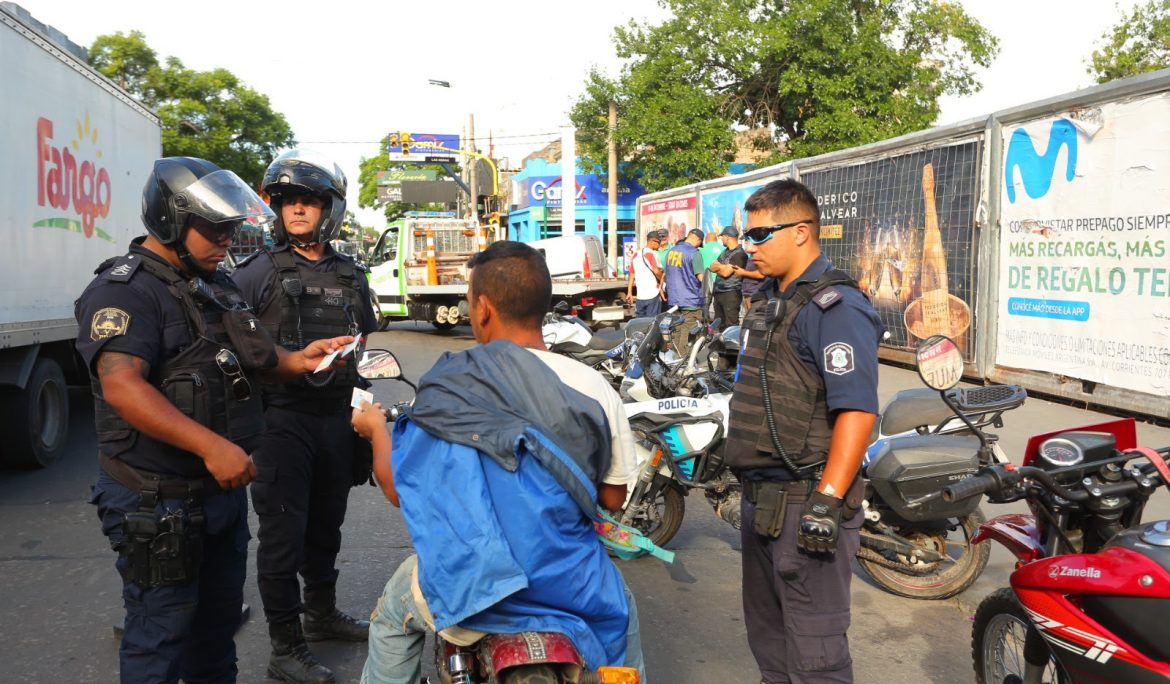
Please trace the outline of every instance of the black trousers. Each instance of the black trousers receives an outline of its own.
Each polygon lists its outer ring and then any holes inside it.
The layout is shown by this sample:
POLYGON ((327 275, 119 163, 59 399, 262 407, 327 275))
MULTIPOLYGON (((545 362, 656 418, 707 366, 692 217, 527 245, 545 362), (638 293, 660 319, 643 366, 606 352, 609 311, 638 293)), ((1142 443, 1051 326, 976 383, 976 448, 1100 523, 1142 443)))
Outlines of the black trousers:
POLYGON ((860 526, 864 517, 860 513, 841 527, 837 553, 810 555, 799 550, 796 545, 799 518, 804 506, 800 503, 787 505, 781 535, 775 539, 759 536, 752 531, 755 508, 744 496, 742 500, 742 525, 741 529, 743 582, 742 595, 748 641, 765 684, 837 684, 854 682, 846 632, 850 623, 850 602, 851 562, 860 545, 860 526))
POLYGON ((721 331, 732 325, 740 325, 740 307, 742 298, 738 290, 713 293, 714 319, 720 319, 719 331, 721 331))
POLYGON ((265 414, 267 430, 253 456, 258 473, 251 487, 252 503, 259 519, 257 561, 258 586, 268 623, 281 623, 296 619, 303 610, 298 574, 303 578, 305 595, 334 592, 339 573, 335 566, 341 543, 341 531, 353 478, 351 466, 354 434, 348 410, 322 415, 269 406, 265 414))

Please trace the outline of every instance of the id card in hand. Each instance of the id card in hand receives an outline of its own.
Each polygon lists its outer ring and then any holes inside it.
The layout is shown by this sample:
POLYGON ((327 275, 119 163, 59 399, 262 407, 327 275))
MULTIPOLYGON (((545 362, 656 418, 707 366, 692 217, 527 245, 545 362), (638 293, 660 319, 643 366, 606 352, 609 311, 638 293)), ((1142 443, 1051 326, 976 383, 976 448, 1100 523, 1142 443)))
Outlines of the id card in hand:
POLYGON ((351 398, 351 407, 357 409, 362 409, 362 402, 374 403, 374 397, 371 392, 355 387, 354 386, 351 398))

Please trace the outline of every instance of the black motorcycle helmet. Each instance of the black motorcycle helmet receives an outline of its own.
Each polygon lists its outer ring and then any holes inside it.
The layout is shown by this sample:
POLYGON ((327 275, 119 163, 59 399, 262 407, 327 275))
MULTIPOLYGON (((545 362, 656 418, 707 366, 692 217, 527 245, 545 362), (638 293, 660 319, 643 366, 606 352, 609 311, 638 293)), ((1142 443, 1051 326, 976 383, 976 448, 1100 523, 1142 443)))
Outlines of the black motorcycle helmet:
POLYGON ((198 270, 189 257, 184 240, 191 216, 198 216, 212 223, 239 222, 247 221, 263 223, 273 221, 272 212, 249 186, 234 173, 203 159, 188 157, 167 157, 156 161, 143 189, 142 200, 142 220, 148 232, 163 245, 175 249, 185 266, 192 271, 198 270))
POLYGON ((345 216, 347 182, 344 174, 336 164, 313 152, 306 150, 291 150, 280 155, 269 165, 262 182, 262 189, 269 197, 269 203, 276 216, 273 231, 273 238, 276 245, 291 241, 298 246, 305 247, 334 240, 338 235, 345 216), (288 193, 305 193, 317 195, 325 200, 322 214, 323 218, 310 240, 302 241, 290 238, 284 227, 281 212, 283 196, 288 193))

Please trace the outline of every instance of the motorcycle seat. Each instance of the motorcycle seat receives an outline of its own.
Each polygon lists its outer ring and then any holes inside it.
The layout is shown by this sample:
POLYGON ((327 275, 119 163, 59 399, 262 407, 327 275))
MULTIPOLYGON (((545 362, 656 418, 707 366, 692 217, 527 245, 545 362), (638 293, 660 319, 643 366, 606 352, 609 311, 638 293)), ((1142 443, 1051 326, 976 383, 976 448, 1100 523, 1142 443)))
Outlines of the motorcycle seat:
POLYGON ((622 331, 610 329, 604 329, 594 333, 587 344, 587 348, 595 350, 609 350, 621 344, 625 341, 625 336, 622 331))
POLYGON ((906 432, 920 426, 937 424, 954 415, 952 411, 942 400, 937 391, 929 388, 913 388, 900 391, 887 403, 878 421, 876 421, 870 439, 871 444, 884 434, 888 436, 906 432))

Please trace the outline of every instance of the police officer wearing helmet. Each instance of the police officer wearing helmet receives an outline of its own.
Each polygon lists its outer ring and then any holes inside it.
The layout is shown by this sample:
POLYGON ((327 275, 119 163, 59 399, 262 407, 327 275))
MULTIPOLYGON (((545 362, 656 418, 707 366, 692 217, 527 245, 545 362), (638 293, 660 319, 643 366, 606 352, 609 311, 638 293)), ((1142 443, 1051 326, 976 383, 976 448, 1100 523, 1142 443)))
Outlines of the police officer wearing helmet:
POLYGON ((240 291, 219 266, 243 220, 272 217, 260 198, 236 175, 202 159, 174 157, 157 160, 143 190, 142 217, 148 234, 133 241, 127 254, 104 262, 74 306, 79 328, 77 350, 91 371, 101 472, 92 492, 104 532, 119 555, 116 566, 122 577, 126 613, 120 653, 121 682, 230 682, 237 674, 233 635, 240 622, 249 535, 245 487, 258 472, 248 455, 263 429, 259 379, 288 380, 316 367, 330 349, 339 348, 352 338, 325 340, 294 354, 276 348, 248 307, 240 291))
MULTIPOLYGON (((257 561, 258 583, 273 646, 268 675, 292 682, 332 683, 333 675, 309 650, 306 641, 333 639, 366 641, 369 622, 352 618, 336 609, 337 560, 350 486, 370 478, 368 444, 356 438, 350 425, 350 399, 359 380, 353 363, 330 374, 309 376, 293 384, 265 387, 267 430, 256 458, 258 474, 251 488, 253 504, 259 519, 257 561), (303 603, 298 572, 305 582, 303 603), (368 450, 355 456, 355 447, 368 450)), ((314 340, 341 334, 361 335, 377 329, 366 274, 351 258, 335 251, 329 242, 337 237, 345 214, 346 177, 335 164, 309 151, 293 150, 278 157, 267 169, 261 186, 276 214, 273 246, 265 247, 241 263, 233 276, 256 307, 264 326, 280 344, 296 349, 314 340)))
POLYGON ((743 482, 742 522, 743 602, 748 641, 766 683, 853 682, 847 635, 850 618, 850 564, 860 545, 862 486, 858 471, 877 412, 877 347, 884 327, 853 279, 827 262, 819 247, 819 208, 814 194, 793 179, 768 183, 748 198, 744 248, 766 277, 747 316, 739 376, 731 402, 725 459, 743 482))

